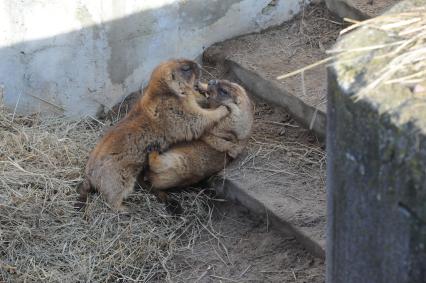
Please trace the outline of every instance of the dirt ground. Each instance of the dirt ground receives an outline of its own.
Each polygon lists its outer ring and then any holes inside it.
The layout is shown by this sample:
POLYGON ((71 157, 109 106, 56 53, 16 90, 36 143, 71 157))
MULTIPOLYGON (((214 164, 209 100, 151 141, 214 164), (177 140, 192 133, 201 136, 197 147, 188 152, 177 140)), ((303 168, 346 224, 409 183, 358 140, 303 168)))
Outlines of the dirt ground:
MULTIPOLYGON (((126 203, 133 215, 122 217, 111 212, 97 195, 92 196, 87 212, 83 214, 74 212, 75 188, 81 180, 84 164, 88 153, 105 127, 97 121, 87 120, 72 122, 56 118, 41 121, 38 117, 20 117, 1 109, 0 114, 0 228, 0 281, 9 282, 37 281, 62 282, 88 281, 93 282, 273 282, 324 282, 324 262, 312 256, 293 238, 286 237, 265 224, 265 219, 258 219, 237 205, 211 200, 197 190, 176 195, 185 209, 184 216, 177 218, 168 215, 162 205, 144 191, 136 191, 126 203)), ((262 139, 280 140, 285 136, 315 143, 314 137, 293 123, 287 114, 280 112, 278 117, 268 104, 257 104, 254 141, 262 139), (272 119, 282 123, 282 119, 287 119, 291 126, 287 129, 280 124, 270 126, 268 122, 272 119)))
MULTIPOLYGON (((266 225, 266 220, 251 214, 247 208, 226 202, 214 204, 217 209, 212 220, 212 229, 221 235, 217 238, 207 234, 207 238, 195 245, 192 252, 183 256, 194 268, 183 272, 175 280, 183 282, 300 282, 313 283, 325 281, 325 265, 324 261, 311 255, 305 248, 292 237, 286 237, 275 229, 266 225)), ((309 213, 303 213, 294 207, 290 207, 299 213, 298 218, 305 218, 311 215, 316 219, 321 218, 315 225, 310 225, 321 238, 325 222, 325 166, 324 145, 313 134, 296 123, 291 116, 281 109, 270 105, 258 99, 251 97, 255 103, 255 118, 252 138, 242 160, 236 168, 220 174, 226 178, 238 176, 250 181, 252 185, 265 189, 263 195, 269 203, 281 202, 280 206, 284 208, 288 203, 283 202, 283 186, 294 189, 292 197, 297 199, 308 196, 311 201, 308 208, 309 213), (303 190, 313 184, 321 189, 319 191, 303 190), (277 185, 272 189, 276 192, 272 194, 267 189, 271 183, 277 185), (291 178, 284 172, 294 174, 291 178)), ((203 80, 226 78, 231 79, 223 67, 204 64, 203 80)))
MULTIPOLYGON (((179 257, 193 265, 193 269, 184 271, 173 280, 185 282, 325 282, 325 266, 322 260, 314 257, 308 252, 293 238, 284 236, 274 228, 266 226, 266 220, 250 214, 246 208, 230 203, 216 203, 217 209, 212 220, 212 228, 220 236, 216 238, 206 234, 208 238, 195 245, 192 252, 179 257)), ((243 165, 226 172, 226 178, 232 178, 237 175, 254 185, 264 189, 263 200, 272 204, 279 202, 282 209, 290 210, 297 213, 296 217, 302 226, 307 223, 318 238, 323 238, 325 223, 325 190, 325 161, 323 145, 309 131, 302 128, 284 111, 256 99, 255 121, 253 137, 243 159, 243 165), (298 203, 295 208, 282 200, 285 193, 296 199, 308 197, 310 207, 306 206, 302 212, 298 203), (320 191, 311 190, 313 183, 320 191), (283 186, 287 188, 286 192, 282 191, 283 186), (294 189, 290 193, 287 189, 294 189)), ((227 76, 220 67, 205 65, 204 79, 219 78, 226 78, 227 76)))
POLYGON ((325 180, 326 160, 324 145, 313 134, 296 123, 285 111, 262 102, 257 102, 254 131, 245 156, 236 167, 225 172, 225 177, 236 181, 252 196, 262 203, 265 207, 300 231, 314 241, 321 247, 325 248, 326 204, 325 180))
POLYGON ((250 214, 245 208, 229 203, 218 203, 215 215, 212 221, 213 225, 211 228, 217 232, 218 238, 207 235, 194 246, 192 251, 177 258, 178 261, 182 260, 189 261, 195 268, 183 271, 175 280, 181 282, 304 282, 309 283, 324 282, 325 274, 324 262, 308 253, 294 238, 285 237, 274 229, 266 226, 264 221, 250 214))
MULTIPOLYGON (((120 282, 324 282, 324 262, 312 256, 293 238, 285 237, 273 228, 266 225, 265 219, 258 219, 237 205, 221 201, 213 201, 197 190, 176 195, 185 209, 184 216, 177 218, 168 215, 161 204, 144 191, 136 191, 127 202, 132 215, 124 218, 111 212, 99 197, 94 195, 85 214, 75 212, 72 205, 76 198, 75 187, 81 180, 85 157, 104 128, 95 121, 69 122, 55 118, 45 124, 34 117, 15 117, 1 109, 0 114, 0 185, 0 282, 45 281, 53 282, 98 281, 120 282)), ((255 140, 260 136, 280 138, 283 129, 278 125, 262 125, 262 117, 270 119, 271 107, 265 104, 257 106, 255 140)), ((316 141, 308 132, 300 129, 298 139, 316 141)), ((286 118, 291 119, 287 114, 281 113, 286 118)))
POLYGON ((269 80, 274 81, 286 91, 298 97, 307 104, 325 112, 326 104, 326 68, 323 64, 313 69, 305 71, 303 75, 299 74, 282 80, 276 80, 277 76, 289 73, 319 61, 327 57, 326 51, 332 46, 344 24, 327 10, 324 3, 307 5, 294 19, 281 25, 259 33, 249 34, 214 45, 213 46, 244 67, 257 73, 269 80))
MULTIPOLYGON (((282 109, 256 99, 256 107, 254 131, 247 150, 238 162, 226 170, 222 175, 238 184, 246 193, 261 203, 270 211, 296 228, 320 247, 325 248, 326 204, 325 179, 326 160, 324 146, 313 134, 299 125, 282 109)), ((214 48, 220 48, 227 56, 245 67, 255 71, 270 80, 275 80, 276 75, 292 71, 326 57, 324 48, 332 45, 341 27, 326 9, 324 4, 314 4, 306 7, 304 11, 293 20, 289 22, 261 33, 249 34, 217 44, 214 48), (282 48, 292 41, 298 48, 282 48), (294 56, 289 56, 288 52, 293 52, 294 56)), ((325 66, 306 72, 306 102, 321 101, 314 106, 325 111, 326 87, 326 77, 325 66)), ((285 80, 281 85, 296 96, 304 96, 302 81, 297 76, 285 80)), ((207 79, 229 77, 224 66, 205 65, 207 79)))
MULTIPOLYGON (((55 121, 47 126, 41 125, 32 117, 16 117, 14 122, 11 113, 0 112, 0 168, 3 174, 0 179, 0 282, 40 281, 61 282, 85 281, 132 282, 302 282, 310 283, 324 282, 325 274, 324 262, 310 254, 293 237, 286 237, 267 225, 265 220, 252 215, 243 207, 223 201, 213 201, 196 190, 177 196, 182 201, 185 212, 181 218, 170 217, 152 196, 138 190, 130 197, 128 204, 134 215, 123 218, 110 212, 100 198, 93 196, 88 213, 83 215, 75 212, 72 206, 75 199, 75 187, 81 180, 85 158, 104 127, 95 121, 69 122, 55 121)), ((314 181, 320 184, 324 181, 323 152, 322 146, 315 137, 295 123, 289 115, 262 102, 257 102, 255 128, 248 155, 257 157, 249 159, 254 168, 257 160, 264 160, 269 165, 261 176, 281 186, 288 182, 303 186, 314 181), (298 170, 298 174, 289 179, 285 174, 288 164, 271 162, 271 157, 293 160, 291 170, 298 170)), ((214 76, 206 75, 205 79, 225 77, 216 69, 206 66, 206 70, 214 76)), ((311 195, 311 200, 321 199, 316 195, 311 195)), ((246 168, 260 174, 258 169, 246 168)), ((296 52, 303 50, 304 42, 296 52)), ((299 198, 297 190, 292 197, 299 198)))

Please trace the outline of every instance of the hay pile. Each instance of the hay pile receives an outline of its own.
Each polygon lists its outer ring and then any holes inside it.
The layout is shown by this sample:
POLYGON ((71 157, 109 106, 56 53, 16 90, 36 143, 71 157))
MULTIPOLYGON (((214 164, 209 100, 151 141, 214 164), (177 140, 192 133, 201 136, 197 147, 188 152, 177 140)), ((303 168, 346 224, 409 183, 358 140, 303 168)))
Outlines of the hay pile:
POLYGON ((338 58, 342 61, 346 60, 358 64, 357 59, 361 58, 365 58, 366 54, 376 51, 375 57, 371 60, 383 61, 387 62, 381 69, 357 95, 357 99, 364 97, 372 90, 383 84, 402 84, 413 88, 415 92, 426 93, 426 7, 415 7, 403 12, 393 12, 364 21, 360 22, 348 19, 344 19, 353 24, 339 33, 343 35, 351 31, 364 28, 364 31, 373 30, 386 34, 386 41, 379 44, 371 44, 367 37, 362 46, 358 46, 354 48, 337 49, 337 48, 327 51, 331 56, 307 66, 289 73, 277 77, 278 80, 282 80, 318 66, 332 61, 338 58))
POLYGON ((131 216, 121 215, 111 212, 99 196, 94 196, 85 214, 76 212, 72 207, 76 197, 75 188, 82 179, 83 169, 89 152, 100 135, 102 127, 98 122, 88 119, 72 122, 62 118, 19 117, 0 107, 0 281, 11 281, 16 282, 33 281, 38 282, 115 281, 119 280, 144 282, 155 279, 162 281, 178 277, 180 272, 189 266, 185 261, 175 262, 172 258, 188 250, 200 235, 203 228, 213 235, 210 224, 211 211, 208 198, 204 194, 186 193, 177 195, 185 211, 182 217, 172 217, 166 213, 163 205, 158 203, 152 195, 142 191, 135 192, 128 201, 131 216))
MULTIPOLYGON (((308 130, 301 127, 286 113, 265 103, 256 101, 256 106, 254 119, 253 132, 246 151, 238 161, 220 173, 227 179, 241 180, 243 184, 257 193, 264 190, 263 202, 267 197, 275 209, 281 209, 276 199, 270 198, 276 195, 283 199, 288 197, 304 204, 311 199, 318 199, 314 204, 317 209, 311 213, 316 213, 324 208, 323 203, 325 195, 325 181, 326 153, 314 136, 310 134, 308 130)), ((308 211, 303 209, 302 215, 308 215, 308 211)), ((314 206, 307 209, 314 210, 314 206)))
POLYGON ((348 58, 364 57, 373 50, 380 51, 373 60, 383 62, 387 62, 368 84, 360 92, 357 98, 359 99, 366 95, 372 90, 383 84, 400 84, 415 88, 416 85, 422 85, 422 90, 426 82, 426 7, 415 7, 403 12, 394 12, 355 24, 341 31, 341 35, 355 29, 364 28, 381 32, 386 34, 386 41, 381 44, 366 44, 360 47, 344 49, 335 49, 328 52, 334 54, 344 60, 348 58))

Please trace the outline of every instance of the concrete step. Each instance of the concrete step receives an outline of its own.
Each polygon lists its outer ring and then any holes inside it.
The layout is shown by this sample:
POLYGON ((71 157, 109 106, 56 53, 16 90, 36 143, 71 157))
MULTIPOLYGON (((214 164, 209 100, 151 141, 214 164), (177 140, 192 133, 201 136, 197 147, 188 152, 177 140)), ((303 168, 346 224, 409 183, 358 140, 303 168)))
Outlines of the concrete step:
POLYGON ((250 34, 223 42, 208 48, 204 54, 204 59, 209 62, 221 63, 252 93, 276 105, 283 107, 297 120, 306 127, 312 129, 319 137, 325 137, 326 114, 326 68, 324 64, 305 72, 279 81, 278 76, 289 73, 328 57, 325 52, 335 41, 342 26, 342 22, 333 17, 324 4, 308 5, 305 10, 293 20, 280 26, 261 33, 250 34))
POLYGON ((326 207, 325 192, 323 187, 307 186, 302 186, 303 193, 297 193, 297 197, 292 195, 294 192, 294 187, 281 185, 271 180, 263 180, 262 184, 249 181, 251 179, 260 180, 266 177, 261 174, 255 173, 251 173, 242 178, 229 177, 225 177, 224 182, 218 182, 215 186, 220 195, 227 199, 240 204, 247 208, 252 212, 261 217, 270 225, 287 235, 293 236, 313 254, 321 258, 325 258, 325 238, 326 216, 326 207))
POLYGON ((245 152, 221 173, 220 177, 212 184, 220 195, 226 199, 239 203, 264 219, 267 223, 288 235, 294 236, 310 251, 318 257, 324 258, 326 213, 325 170, 325 155, 324 148, 311 133, 289 117, 285 111, 277 107, 273 107, 266 103, 256 101, 256 111, 253 135, 245 152))
POLYGON ((326 115, 326 66, 321 66, 284 80, 277 80, 277 76, 288 73, 326 58, 325 50, 333 44, 342 26, 328 11, 323 3, 309 6, 293 20, 280 26, 261 33, 246 35, 217 44, 207 49, 203 57, 205 61, 214 64, 225 73, 227 78, 240 82, 256 100, 260 99, 269 103, 257 102, 253 137, 244 155, 224 171, 221 179, 214 184, 217 189, 225 198, 241 203, 253 212, 261 216, 284 233, 295 236, 306 248, 319 257, 325 257, 326 198, 325 185, 325 152, 320 141, 325 137, 326 115), (312 136, 310 128, 319 138, 312 136))

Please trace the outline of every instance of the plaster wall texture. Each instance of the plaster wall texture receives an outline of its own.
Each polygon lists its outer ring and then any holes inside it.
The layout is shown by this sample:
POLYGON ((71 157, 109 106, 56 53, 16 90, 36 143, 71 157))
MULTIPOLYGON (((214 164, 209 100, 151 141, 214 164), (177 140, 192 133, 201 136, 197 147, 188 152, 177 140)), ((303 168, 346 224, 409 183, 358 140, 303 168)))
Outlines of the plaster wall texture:
POLYGON ((214 0, 210 1, 194 0, 82 0, 70 1, 48 0, 5 0, 0 2, 0 93, 5 105, 20 112, 58 113, 73 117, 94 115, 100 110, 106 110, 128 94, 139 89, 146 83, 153 68, 162 61, 172 58, 184 57, 195 59, 211 44, 242 34, 261 30, 288 20, 301 9, 299 0, 214 0))

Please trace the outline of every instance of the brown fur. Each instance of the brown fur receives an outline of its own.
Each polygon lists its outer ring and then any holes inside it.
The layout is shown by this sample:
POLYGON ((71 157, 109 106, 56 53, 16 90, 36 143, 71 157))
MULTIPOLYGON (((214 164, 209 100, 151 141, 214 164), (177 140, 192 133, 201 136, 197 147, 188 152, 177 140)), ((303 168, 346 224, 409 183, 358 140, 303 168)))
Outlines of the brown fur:
POLYGON ((237 156, 244 148, 250 136, 253 122, 253 106, 244 89, 237 84, 223 80, 221 81, 209 83, 208 92, 211 107, 216 107, 221 104, 227 106, 230 110, 230 114, 219 122, 215 127, 205 134, 199 140, 176 145, 166 152, 161 154, 154 152, 150 153, 149 158, 149 169, 147 177, 153 188, 159 190, 168 189, 174 187, 183 187, 196 183, 209 176, 222 170, 226 163, 237 156), (220 93, 220 90, 225 90, 226 94, 220 93))
POLYGON ((147 88, 144 94, 132 108, 128 115, 106 132, 91 153, 85 169, 86 178, 79 188, 80 197, 76 207, 81 206, 86 201, 88 193, 94 189, 100 192, 114 210, 123 210, 122 201, 133 189, 138 174, 144 170, 147 164, 147 153, 154 147, 165 151, 170 145, 184 141, 189 141, 199 138, 205 130, 210 128, 217 122, 228 114, 228 110, 223 106, 214 110, 201 108, 196 102, 200 94, 193 89, 198 82, 200 71, 199 66, 194 62, 187 60, 172 60, 159 65, 153 72, 147 88))

